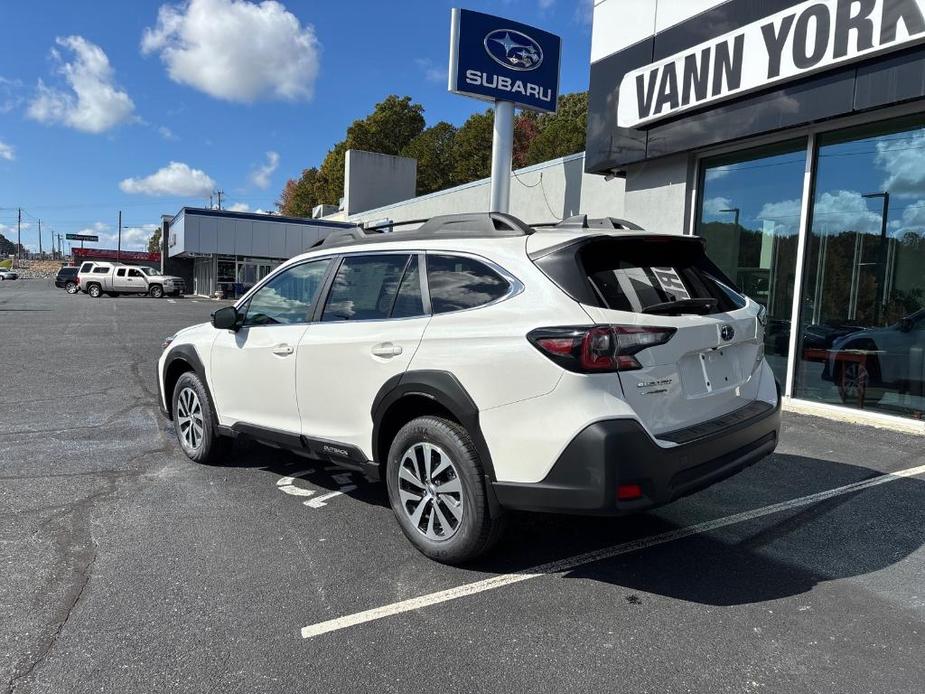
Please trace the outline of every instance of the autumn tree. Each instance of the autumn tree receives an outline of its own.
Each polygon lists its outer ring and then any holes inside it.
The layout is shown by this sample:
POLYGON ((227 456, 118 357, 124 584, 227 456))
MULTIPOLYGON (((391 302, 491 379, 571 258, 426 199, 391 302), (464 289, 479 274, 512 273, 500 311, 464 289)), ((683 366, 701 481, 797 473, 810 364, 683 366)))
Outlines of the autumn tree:
POLYGON ((315 189, 319 173, 317 168, 313 167, 302 170, 301 176, 297 179, 289 179, 285 185, 279 200, 276 204, 281 214, 289 216, 307 217, 311 216, 312 211, 316 204, 315 189))

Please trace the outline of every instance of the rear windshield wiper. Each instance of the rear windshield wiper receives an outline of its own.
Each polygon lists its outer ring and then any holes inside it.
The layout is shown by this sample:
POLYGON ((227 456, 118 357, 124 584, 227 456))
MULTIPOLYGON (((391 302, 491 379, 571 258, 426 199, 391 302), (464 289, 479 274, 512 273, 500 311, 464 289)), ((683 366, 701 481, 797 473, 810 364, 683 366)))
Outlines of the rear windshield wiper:
POLYGON ((718 303, 717 299, 713 298, 699 298, 697 299, 688 299, 678 300, 651 305, 642 309, 642 313, 651 314, 667 315, 698 314, 702 315, 710 313, 714 311, 718 303))

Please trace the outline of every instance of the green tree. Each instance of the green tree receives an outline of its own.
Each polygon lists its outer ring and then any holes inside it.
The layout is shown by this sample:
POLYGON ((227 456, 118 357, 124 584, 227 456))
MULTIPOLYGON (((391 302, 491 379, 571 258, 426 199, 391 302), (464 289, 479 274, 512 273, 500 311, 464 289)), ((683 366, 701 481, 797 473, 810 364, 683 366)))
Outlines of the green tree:
POLYGON ((417 194, 422 195, 448 188, 453 186, 455 153, 454 146, 457 129, 448 122, 442 121, 424 130, 417 136, 402 150, 401 155, 417 159, 417 194))
POLYGON ((348 128, 346 140, 349 149, 356 149, 390 155, 399 155, 407 145, 425 129, 424 106, 412 102, 410 96, 401 97, 391 95, 376 105, 372 113, 361 120, 357 120, 348 128))
POLYGON ((344 177, 345 155, 348 148, 346 141, 340 141, 327 154, 321 165, 318 169, 318 173, 313 186, 315 204, 338 204, 344 193, 344 177))
POLYGON ((478 113, 471 115, 458 130, 454 138, 455 159, 453 168, 454 174, 454 184, 461 184, 490 176, 490 164, 493 133, 494 110, 490 109, 482 113, 478 113))
POLYGON ((558 111, 554 114, 543 114, 538 117, 539 134, 534 138, 527 151, 526 164, 530 165, 583 151, 585 147, 588 103, 588 92, 579 92, 560 96, 558 103, 558 111))
POLYGON ((301 176, 297 179, 289 179, 286 183, 280 197, 276 205, 281 214, 289 216, 310 217, 313 209, 316 204, 316 188, 319 172, 317 168, 312 167, 303 170, 301 176))
POLYGON ((148 253, 161 253, 161 249, 162 229, 159 225, 154 231, 148 241, 148 253))
POLYGON ((0 234, 0 256, 6 256, 15 253, 16 244, 9 240, 2 234, 0 234))

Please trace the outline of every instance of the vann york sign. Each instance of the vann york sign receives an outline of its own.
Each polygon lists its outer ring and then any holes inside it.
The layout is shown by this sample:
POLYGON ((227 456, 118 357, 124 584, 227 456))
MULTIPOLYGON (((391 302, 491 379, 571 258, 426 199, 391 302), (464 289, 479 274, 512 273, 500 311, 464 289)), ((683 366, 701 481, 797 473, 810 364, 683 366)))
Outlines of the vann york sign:
POLYGON ((718 101, 812 74, 855 60, 911 46, 925 41, 925 0, 809 0, 658 62, 628 73, 623 78, 619 91, 618 126, 626 128, 635 128, 718 101))

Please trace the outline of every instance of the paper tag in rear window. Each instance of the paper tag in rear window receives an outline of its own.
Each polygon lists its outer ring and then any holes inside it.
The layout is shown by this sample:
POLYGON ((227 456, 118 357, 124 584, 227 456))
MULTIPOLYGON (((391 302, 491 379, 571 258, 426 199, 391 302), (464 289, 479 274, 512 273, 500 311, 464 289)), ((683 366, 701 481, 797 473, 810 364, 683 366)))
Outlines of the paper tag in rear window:
POLYGON ((684 300, 692 298, 678 275, 675 269, 668 267, 658 268, 654 267, 650 269, 666 293, 673 296, 675 300, 684 300))

